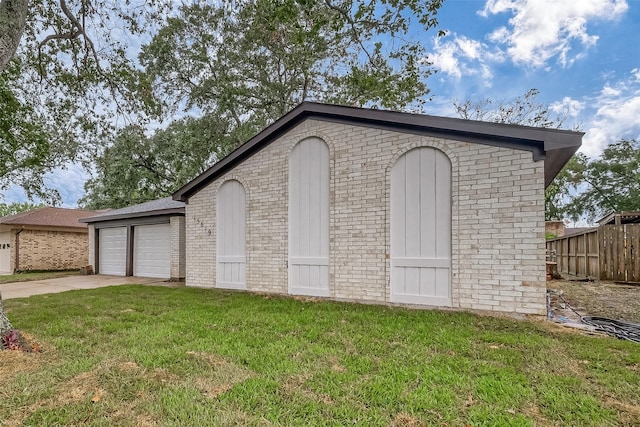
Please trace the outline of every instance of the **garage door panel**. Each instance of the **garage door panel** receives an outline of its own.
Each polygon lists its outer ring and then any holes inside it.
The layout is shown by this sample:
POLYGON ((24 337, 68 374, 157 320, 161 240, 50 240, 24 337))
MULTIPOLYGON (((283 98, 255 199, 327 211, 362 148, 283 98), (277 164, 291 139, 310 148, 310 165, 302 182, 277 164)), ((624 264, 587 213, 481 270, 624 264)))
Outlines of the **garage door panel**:
POLYGON ((98 272, 101 274, 126 276, 126 253, 127 231, 126 227, 118 227, 116 228, 107 228, 99 230, 99 267, 98 272))
POLYGON ((133 276, 165 278, 170 278, 170 247, 170 224, 156 224, 152 225, 144 225, 134 227, 133 259, 133 276))

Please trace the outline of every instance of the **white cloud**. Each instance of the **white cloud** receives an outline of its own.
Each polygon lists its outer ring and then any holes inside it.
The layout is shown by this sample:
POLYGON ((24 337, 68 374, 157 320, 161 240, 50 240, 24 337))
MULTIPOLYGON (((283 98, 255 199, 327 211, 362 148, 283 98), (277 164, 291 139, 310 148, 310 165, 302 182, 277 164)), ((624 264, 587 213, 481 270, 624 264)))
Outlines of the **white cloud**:
POLYGON ((459 62, 456 56, 457 52, 455 44, 451 42, 440 44, 438 40, 436 40, 433 53, 429 54, 429 59, 439 71, 450 75, 457 78, 461 77, 461 71, 459 62))
POLYGON ((490 86, 493 75, 491 64, 503 61, 503 53, 498 49, 493 50, 485 44, 469 38, 452 34, 451 38, 439 39, 435 39, 434 44, 434 51, 429 54, 429 59, 440 72, 445 73, 459 80, 462 76, 479 76, 483 78, 486 85, 490 86))
POLYGON ((584 108, 585 107, 584 103, 573 99, 569 97, 563 97, 562 101, 558 101, 550 105, 550 109, 557 114, 566 114, 570 117, 577 117, 584 108))
POLYGON ((586 154, 592 156, 599 154, 606 145, 624 138, 633 139, 640 138, 640 92, 640 81, 637 68, 630 72, 630 77, 621 81, 605 85, 598 95, 590 101, 592 107, 596 110, 592 120, 587 129, 583 142, 582 151, 586 154))
POLYGON ((487 0, 484 9, 477 13, 484 17, 507 12, 513 15, 509 22, 509 26, 498 28, 488 35, 488 40, 506 46, 506 51, 513 62, 538 68, 543 66, 554 56, 563 67, 569 66, 584 54, 573 52, 576 43, 581 44, 584 49, 597 43, 598 36, 589 34, 587 30, 587 22, 594 19, 613 20, 622 15, 629 8, 625 0, 487 0))

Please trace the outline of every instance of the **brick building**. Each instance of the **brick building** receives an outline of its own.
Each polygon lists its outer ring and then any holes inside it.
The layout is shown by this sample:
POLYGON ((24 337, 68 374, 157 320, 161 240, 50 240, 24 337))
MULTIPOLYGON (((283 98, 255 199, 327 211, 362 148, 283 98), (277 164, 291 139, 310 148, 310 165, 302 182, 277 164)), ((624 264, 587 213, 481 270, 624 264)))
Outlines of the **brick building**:
POLYGON ((48 207, 44 207, 27 212, 0 218, 0 273, 12 273, 16 271, 35 270, 53 270, 76 269, 86 266, 88 262, 88 243, 87 225, 78 222, 79 218, 94 215, 94 211, 48 207))
POLYGON ((545 314, 545 245, 544 190, 581 144, 581 133, 329 105, 303 103, 176 192, 173 199, 185 201, 187 286, 232 288, 274 293, 322 296, 336 299, 423 305, 530 314, 545 314))

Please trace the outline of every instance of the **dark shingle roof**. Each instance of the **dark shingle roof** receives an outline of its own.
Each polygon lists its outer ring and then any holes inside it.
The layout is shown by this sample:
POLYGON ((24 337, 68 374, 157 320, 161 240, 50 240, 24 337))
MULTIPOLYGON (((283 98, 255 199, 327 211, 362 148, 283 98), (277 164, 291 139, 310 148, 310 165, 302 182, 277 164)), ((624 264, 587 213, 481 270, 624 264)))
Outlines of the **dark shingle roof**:
POLYGON ((180 201, 175 201, 170 197, 167 197, 135 205, 113 210, 86 218, 81 219, 81 222, 88 223, 120 219, 171 214, 184 214, 184 203, 180 201))
POLYGON ((324 104, 303 102, 200 175, 176 191, 173 195, 174 200, 186 201, 209 183, 249 157, 253 155, 303 121, 309 119, 348 124, 422 135, 433 136, 474 143, 512 148, 530 151, 535 161, 544 159, 545 186, 549 184, 580 146, 584 133, 571 131, 476 121, 426 115, 324 104))
POLYGON ((71 209, 52 207, 42 207, 34 210, 0 218, 0 224, 9 225, 60 227, 86 229, 87 225, 78 221, 81 218, 90 217, 97 212, 87 210, 71 209))

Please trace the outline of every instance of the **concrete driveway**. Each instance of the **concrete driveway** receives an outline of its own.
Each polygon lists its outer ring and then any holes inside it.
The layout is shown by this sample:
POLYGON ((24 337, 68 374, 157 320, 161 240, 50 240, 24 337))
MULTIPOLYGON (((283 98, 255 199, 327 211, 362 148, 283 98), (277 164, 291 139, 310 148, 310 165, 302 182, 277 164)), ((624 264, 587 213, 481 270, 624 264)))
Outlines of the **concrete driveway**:
POLYGON ((170 285, 170 283, 163 279, 151 278, 114 276, 102 275, 87 275, 83 276, 71 276, 59 278, 32 281, 0 284, 0 290, 3 299, 21 298, 35 295, 64 292, 65 291, 83 289, 92 289, 102 287, 127 284, 164 285, 170 285))

